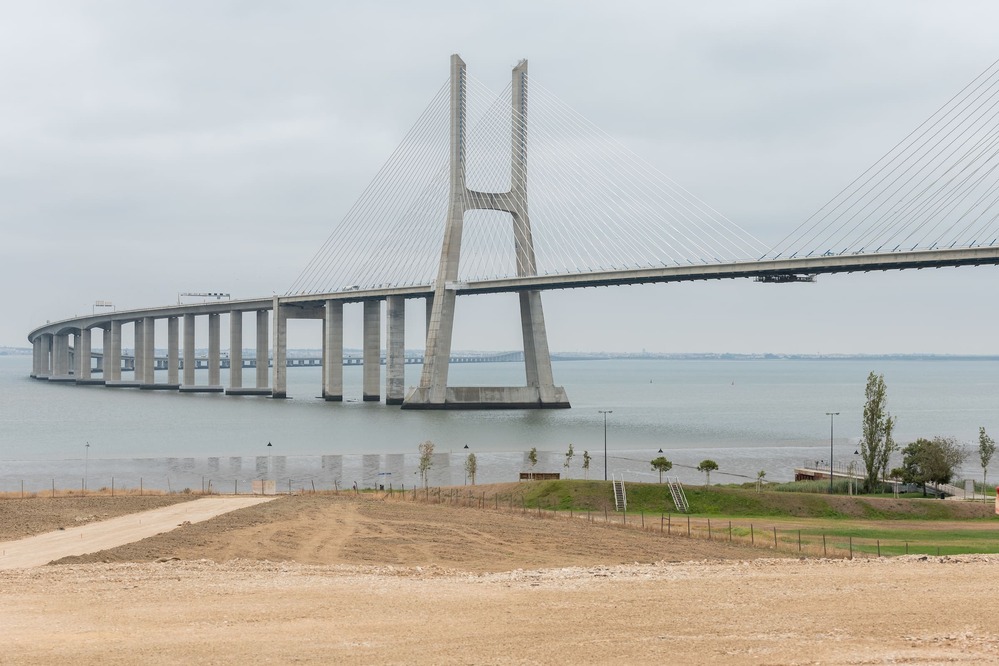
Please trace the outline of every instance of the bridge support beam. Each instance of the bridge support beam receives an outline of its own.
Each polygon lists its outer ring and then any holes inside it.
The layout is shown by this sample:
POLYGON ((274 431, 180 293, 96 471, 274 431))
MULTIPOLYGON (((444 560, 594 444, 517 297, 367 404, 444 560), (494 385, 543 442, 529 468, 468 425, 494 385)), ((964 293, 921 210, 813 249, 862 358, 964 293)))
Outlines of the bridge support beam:
POLYGON ((368 300, 363 302, 363 401, 380 401, 381 397, 380 377, 381 373, 381 300, 368 300))
POLYGON ((448 366, 451 349, 456 293, 454 286, 458 279, 464 213, 469 210, 486 209, 503 211, 511 214, 518 275, 524 277, 536 275, 536 263, 528 211, 527 186, 527 62, 522 60, 512 72, 511 189, 504 193, 477 192, 466 188, 466 65, 456 54, 451 58, 450 111, 450 193, 448 214, 428 329, 423 371, 420 383, 404 400, 403 409, 569 408, 564 389, 554 384, 539 291, 520 295, 527 387, 447 387, 448 366))
POLYGON ((269 314, 267 310, 257 310, 256 316, 256 389, 268 389, 269 366, 268 364, 269 356, 269 314))
POLYGON ((92 377, 92 334, 91 329, 82 328, 77 338, 76 361, 76 384, 103 384, 103 379, 94 380, 92 377))
POLYGON ((42 378, 46 379, 50 378, 54 370, 54 358, 53 354, 54 346, 54 339, 52 335, 48 334, 42 336, 42 359, 41 374, 42 378))
POLYGON ((330 299, 325 302, 323 333, 323 398, 328 401, 341 402, 343 397, 343 301, 330 299))
POLYGON ((221 339, 220 318, 220 314, 209 314, 209 332, 208 369, 209 371, 208 388, 218 391, 222 391, 220 374, 221 364, 221 339))
POLYGON ((195 371, 196 367, 195 354, 195 316, 192 314, 183 314, 184 327, 183 364, 183 378, 181 390, 195 390, 195 371))
POLYGON ((148 389, 156 388, 155 377, 155 319, 151 317, 145 317, 142 321, 142 347, 143 351, 142 360, 141 384, 139 388, 148 389))
POLYGON ((273 302, 273 307, 272 311, 274 316, 272 378, 272 398, 287 398, 287 313, 280 304, 279 297, 275 296, 273 302))
POLYGON ((405 397, 405 299, 400 296, 389 296, 386 301, 387 343, 386 362, 386 405, 401 405, 405 397))
POLYGON ((179 388, 180 384, 179 379, 179 318, 174 316, 167 318, 167 385, 174 389, 179 388))
POLYGON ((72 378, 69 376, 69 345, 68 334, 62 334, 58 333, 53 335, 52 340, 52 373, 50 377, 50 381, 66 381, 72 378))
POLYGON ((32 354, 33 360, 31 378, 41 379, 43 376, 43 344, 44 336, 39 334, 32 342, 32 354))
POLYGON ((237 390, 242 388, 242 332, 243 316, 241 311, 234 311, 230 313, 230 342, 229 359, 230 357, 229 380, 230 391, 237 390))
POLYGON ((132 365, 133 377, 132 386, 140 386, 145 383, 144 376, 144 349, 143 320, 139 319, 133 322, 133 360, 132 365))
POLYGON ((105 331, 104 350, 105 355, 104 364, 104 372, 105 386, 112 382, 121 382, 121 323, 113 320, 105 331))

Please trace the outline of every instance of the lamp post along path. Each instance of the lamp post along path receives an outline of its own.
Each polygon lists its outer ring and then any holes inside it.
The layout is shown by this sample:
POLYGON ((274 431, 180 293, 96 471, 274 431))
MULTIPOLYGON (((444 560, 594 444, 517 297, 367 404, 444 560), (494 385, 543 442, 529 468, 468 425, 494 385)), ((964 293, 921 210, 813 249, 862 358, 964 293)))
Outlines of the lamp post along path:
POLYGON ((607 445, 607 414, 613 413, 613 410, 598 410, 599 413, 603 414, 604 422, 604 481, 608 480, 607 445))
POLYGON ((830 459, 829 464, 830 468, 829 485, 829 493, 833 495, 833 423, 834 417, 840 414, 839 412, 827 412, 826 415, 830 416, 830 459))

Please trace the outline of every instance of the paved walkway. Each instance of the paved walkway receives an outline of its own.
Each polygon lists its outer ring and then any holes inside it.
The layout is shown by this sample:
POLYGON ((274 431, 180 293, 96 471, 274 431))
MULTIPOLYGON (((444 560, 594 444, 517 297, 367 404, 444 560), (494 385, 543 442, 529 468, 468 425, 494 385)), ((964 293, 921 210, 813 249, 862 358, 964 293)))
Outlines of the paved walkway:
POLYGON ((13 569, 37 567, 64 557, 92 553, 137 541, 172 530, 185 522, 198 523, 228 512, 271 500, 275 497, 249 496, 203 498, 103 521, 65 529, 14 541, 0 542, 0 569, 13 569))

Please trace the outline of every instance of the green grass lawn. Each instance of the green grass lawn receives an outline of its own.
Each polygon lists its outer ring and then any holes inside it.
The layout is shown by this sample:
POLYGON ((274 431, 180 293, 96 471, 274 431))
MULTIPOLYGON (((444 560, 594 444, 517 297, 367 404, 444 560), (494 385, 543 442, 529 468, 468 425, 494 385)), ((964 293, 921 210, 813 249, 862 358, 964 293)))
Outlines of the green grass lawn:
MULTIPOLYGON (((690 528, 695 536, 769 543, 777 542, 782 550, 820 552, 835 551, 887 555, 921 553, 926 554, 999 553, 999 517, 994 514, 994 504, 936 500, 919 497, 902 498, 766 491, 758 493, 752 488, 712 486, 684 486, 690 508, 690 528)), ((637 524, 644 520, 648 529, 669 529, 673 534, 685 534, 688 517, 677 514, 666 485, 630 483, 626 485, 628 504, 627 517, 615 512, 610 482, 600 481, 560 480, 523 483, 517 503, 534 509, 604 513, 616 520, 637 524)))

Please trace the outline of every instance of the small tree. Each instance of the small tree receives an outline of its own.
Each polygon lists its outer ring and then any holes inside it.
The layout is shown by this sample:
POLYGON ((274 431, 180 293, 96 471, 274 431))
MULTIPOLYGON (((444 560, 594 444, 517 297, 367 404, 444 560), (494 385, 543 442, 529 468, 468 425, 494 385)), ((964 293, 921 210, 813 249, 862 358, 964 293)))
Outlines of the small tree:
MULTIPOLYGON (((980 427, 979 442, 979 451, 980 461, 983 472, 983 494, 986 494, 987 468, 996 450, 996 445, 994 440, 988 436, 984 427, 980 427)), ((985 499, 988 500, 987 494, 985 499)))
POLYGON ((650 461, 651 463, 652 469, 659 472, 659 483, 662 484, 662 474, 671 470, 672 466, 672 462, 662 455, 650 461))
POLYGON ((868 377, 865 392, 865 404, 863 412, 862 433, 860 444, 860 453, 865 469, 865 484, 868 492, 872 492, 880 479, 886 476, 891 454, 897 448, 893 440, 892 435, 896 422, 886 409, 886 387, 883 376, 871 372, 868 377))
POLYGON ((698 464, 697 470, 706 474, 706 485, 710 485, 710 475, 711 471, 716 471, 719 467, 715 461, 709 459, 705 459, 698 464))
POLYGON ((465 462, 465 470, 471 481, 471 485, 475 485, 475 478, 477 471, 477 459, 474 453, 469 453, 465 462))
POLYGON ((434 443, 429 440, 422 442, 419 446, 419 470, 422 482, 425 488, 427 488, 429 472, 432 466, 432 459, 434 448, 434 443))
POLYGON ((757 475, 757 492, 761 494, 764 480, 766 476, 765 470, 760 470, 757 475))
POLYGON ((590 465, 591 460, 591 456, 588 454, 588 450, 584 450, 582 458, 583 463, 582 467, 584 471, 584 478, 588 480, 588 472, 590 465))
POLYGON ((528 460, 531 465, 531 478, 533 479, 534 468, 538 461, 537 451, 536 447, 532 447, 528 454, 528 460))
POLYGON ((566 469, 566 478, 569 478, 569 472, 571 461, 574 456, 574 451, 573 444, 569 443, 567 451, 565 455, 565 461, 564 466, 566 469))
POLYGON ((952 438, 936 437, 932 440, 921 438, 907 445, 903 450, 903 466, 892 470, 892 476, 897 477, 908 483, 916 483, 921 485, 925 496, 927 483, 938 485, 942 483, 949 483, 957 469, 966 457, 966 451, 952 438))

